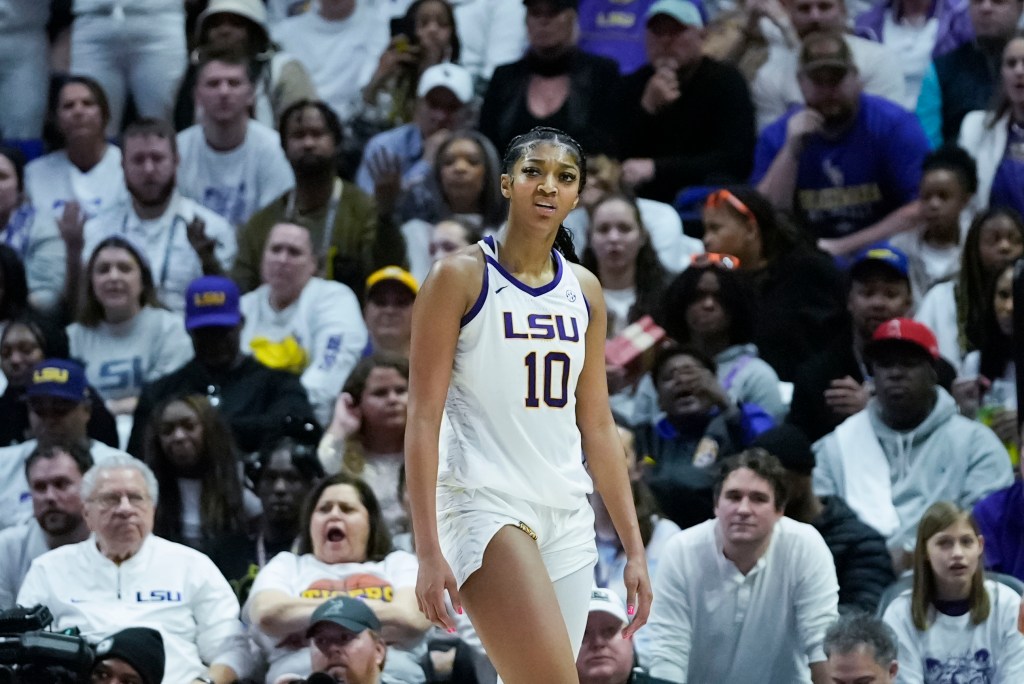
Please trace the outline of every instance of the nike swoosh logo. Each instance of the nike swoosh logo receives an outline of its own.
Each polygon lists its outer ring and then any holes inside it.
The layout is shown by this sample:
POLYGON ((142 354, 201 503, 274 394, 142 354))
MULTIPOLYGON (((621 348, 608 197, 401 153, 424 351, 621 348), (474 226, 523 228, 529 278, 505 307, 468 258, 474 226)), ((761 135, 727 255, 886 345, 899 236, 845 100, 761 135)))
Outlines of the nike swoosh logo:
POLYGON ((503 290, 509 286, 507 285, 500 287, 495 290, 495 294, 497 294, 501 292, 503 290))

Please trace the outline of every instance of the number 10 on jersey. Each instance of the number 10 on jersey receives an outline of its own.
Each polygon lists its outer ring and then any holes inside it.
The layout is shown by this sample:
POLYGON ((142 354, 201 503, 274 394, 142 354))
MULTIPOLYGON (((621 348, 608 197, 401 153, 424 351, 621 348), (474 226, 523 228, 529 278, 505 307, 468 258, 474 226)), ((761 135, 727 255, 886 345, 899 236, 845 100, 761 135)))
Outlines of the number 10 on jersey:
POLYGON ((538 408, 540 404, 540 385, 542 385, 543 401, 546 406, 553 408, 564 408, 568 400, 568 390, 570 359, 567 353, 552 351, 544 355, 542 360, 538 362, 538 352, 530 352, 524 359, 524 364, 527 369, 527 382, 526 395, 524 403, 527 408, 538 408))

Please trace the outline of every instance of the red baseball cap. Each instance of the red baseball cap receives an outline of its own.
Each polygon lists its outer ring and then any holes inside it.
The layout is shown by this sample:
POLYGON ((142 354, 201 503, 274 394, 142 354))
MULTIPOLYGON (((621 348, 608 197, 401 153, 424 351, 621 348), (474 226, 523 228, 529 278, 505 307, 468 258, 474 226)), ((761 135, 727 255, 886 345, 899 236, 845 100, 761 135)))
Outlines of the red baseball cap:
POLYGON ((909 318, 895 318, 882 323, 873 333, 871 342, 865 350, 868 354, 881 343, 896 341, 912 344, 926 352, 934 361, 940 357, 937 340, 934 334, 926 325, 909 318))

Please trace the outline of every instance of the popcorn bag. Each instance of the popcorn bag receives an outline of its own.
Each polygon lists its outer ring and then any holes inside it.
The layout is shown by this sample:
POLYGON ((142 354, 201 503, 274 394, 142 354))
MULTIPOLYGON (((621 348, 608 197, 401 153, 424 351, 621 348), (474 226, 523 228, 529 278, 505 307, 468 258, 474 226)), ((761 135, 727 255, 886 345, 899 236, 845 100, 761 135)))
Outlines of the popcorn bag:
POLYGON ((629 369, 633 374, 642 374, 648 370, 653 362, 655 352, 659 345, 666 337, 664 329, 657 325, 650 316, 645 315, 625 328, 618 336, 606 342, 605 352, 606 362, 609 366, 617 366, 629 369))

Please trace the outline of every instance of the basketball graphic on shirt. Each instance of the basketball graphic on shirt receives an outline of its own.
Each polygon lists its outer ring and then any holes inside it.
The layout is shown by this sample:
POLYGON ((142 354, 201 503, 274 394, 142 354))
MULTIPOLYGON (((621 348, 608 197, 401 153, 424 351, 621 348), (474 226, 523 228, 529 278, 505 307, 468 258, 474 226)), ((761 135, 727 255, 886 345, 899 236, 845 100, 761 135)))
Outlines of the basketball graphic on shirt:
POLYGON ((324 579, 315 581, 299 595, 303 598, 319 598, 324 599, 343 595, 358 598, 381 600, 387 602, 393 601, 393 587, 390 582, 376 575, 369 573, 358 573, 339 579, 324 579))

